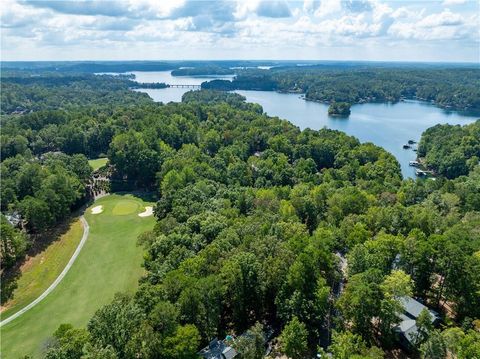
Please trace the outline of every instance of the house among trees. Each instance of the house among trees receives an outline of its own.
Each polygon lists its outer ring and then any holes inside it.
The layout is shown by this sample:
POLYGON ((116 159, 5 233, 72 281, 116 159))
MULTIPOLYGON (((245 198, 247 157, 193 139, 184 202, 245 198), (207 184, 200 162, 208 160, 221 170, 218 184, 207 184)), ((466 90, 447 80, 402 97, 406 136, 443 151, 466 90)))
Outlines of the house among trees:
POLYGON ((5 215, 6 220, 14 227, 21 227, 22 221, 23 221, 21 215, 17 212, 13 212, 13 213, 5 215))
POLYGON ((434 327, 441 320, 438 314, 413 298, 408 297, 404 297, 399 299, 404 309, 404 313, 399 316, 401 321, 396 328, 400 342, 404 347, 409 348, 414 347, 419 334, 417 323, 417 319, 424 310, 428 311, 430 315, 431 323, 434 327))
POLYGON ((198 354, 207 359, 230 359, 234 358, 238 354, 234 348, 225 344, 225 342, 216 338, 210 342, 208 346, 201 350, 198 354))

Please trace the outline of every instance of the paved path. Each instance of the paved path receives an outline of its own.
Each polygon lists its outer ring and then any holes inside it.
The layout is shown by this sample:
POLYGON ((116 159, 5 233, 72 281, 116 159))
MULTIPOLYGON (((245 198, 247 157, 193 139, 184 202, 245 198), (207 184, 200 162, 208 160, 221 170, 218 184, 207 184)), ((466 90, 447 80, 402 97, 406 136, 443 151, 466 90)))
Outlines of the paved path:
POLYGON ((58 277, 55 280, 41 295, 32 302, 17 312, 6 319, 0 322, 0 327, 10 322, 23 314, 43 300, 49 293, 53 291, 62 280, 72 266, 78 256, 88 237, 89 231, 89 226, 83 215, 80 218, 80 219, 84 228, 83 236, 74 253, 65 267, 58 277))

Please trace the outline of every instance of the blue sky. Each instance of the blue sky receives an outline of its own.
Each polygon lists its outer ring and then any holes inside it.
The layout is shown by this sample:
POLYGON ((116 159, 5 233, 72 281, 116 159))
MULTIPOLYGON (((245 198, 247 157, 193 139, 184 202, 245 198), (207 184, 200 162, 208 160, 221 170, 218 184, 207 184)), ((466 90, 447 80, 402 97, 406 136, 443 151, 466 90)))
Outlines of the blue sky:
POLYGON ((1 15, 2 60, 140 60, 185 59, 283 59, 413 61, 447 61, 480 62, 480 2, 476 0, 389 1, 385 0, 316 0, 294 1, 254 0, 232 1, 140 0, 109 1, 85 0, 78 1, 19 0, 2 0, 1 15))

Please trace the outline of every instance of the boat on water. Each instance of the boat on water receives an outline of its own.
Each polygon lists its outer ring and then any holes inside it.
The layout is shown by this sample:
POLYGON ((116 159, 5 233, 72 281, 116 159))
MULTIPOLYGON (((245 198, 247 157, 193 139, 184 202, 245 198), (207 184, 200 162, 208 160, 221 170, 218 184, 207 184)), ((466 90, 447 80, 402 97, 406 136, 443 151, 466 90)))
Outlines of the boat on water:
POLYGON ((420 169, 417 169, 415 172, 416 176, 421 177, 425 177, 429 174, 427 172, 420 169))
POLYGON ((409 161, 409 166, 418 167, 420 166, 420 162, 416 161, 409 161))
POLYGON ((404 144, 403 147, 403 149, 409 149, 412 147, 408 144, 404 144))
POLYGON ((412 140, 408 140, 408 144, 413 145, 411 144, 416 144, 416 141, 412 140))

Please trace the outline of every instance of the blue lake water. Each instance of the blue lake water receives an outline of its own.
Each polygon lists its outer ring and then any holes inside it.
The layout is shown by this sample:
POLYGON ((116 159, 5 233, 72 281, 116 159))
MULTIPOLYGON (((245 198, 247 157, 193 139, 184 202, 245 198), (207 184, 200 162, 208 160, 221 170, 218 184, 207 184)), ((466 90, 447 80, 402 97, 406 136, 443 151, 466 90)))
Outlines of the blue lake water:
MULTIPOLYGON (((414 168, 408 166, 408 162, 416 158, 416 153, 412 150, 405 150, 401 147, 409 140, 419 141, 423 131, 430 127, 440 123, 458 124, 462 125, 470 123, 480 118, 480 113, 477 117, 452 111, 447 111, 427 103, 416 101, 406 101, 393 104, 373 103, 352 105, 351 114, 348 118, 329 117, 327 113, 328 105, 304 100, 297 94, 288 94, 266 91, 235 91, 246 97, 248 102, 259 103, 268 115, 286 119, 301 129, 309 128, 318 129, 325 127, 342 131, 357 138, 363 142, 371 142, 384 148, 395 156, 401 164, 403 177, 414 177, 414 168)), ((133 72, 138 82, 164 82, 170 84, 199 84, 212 78, 211 76, 179 77, 171 76, 169 70, 160 72, 133 72)), ((181 96, 189 89, 175 88, 165 89, 142 89, 136 90, 147 93, 153 100, 166 103, 172 101, 177 102, 181 101, 181 96)), ((213 78, 231 79, 233 76, 216 76, 213 78)))

